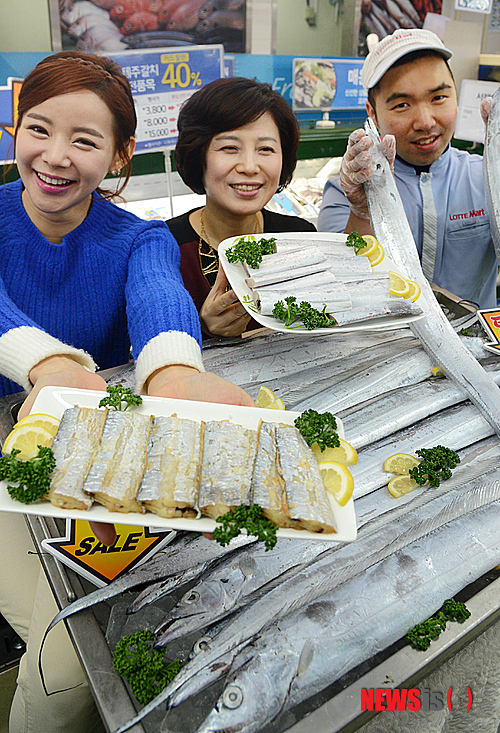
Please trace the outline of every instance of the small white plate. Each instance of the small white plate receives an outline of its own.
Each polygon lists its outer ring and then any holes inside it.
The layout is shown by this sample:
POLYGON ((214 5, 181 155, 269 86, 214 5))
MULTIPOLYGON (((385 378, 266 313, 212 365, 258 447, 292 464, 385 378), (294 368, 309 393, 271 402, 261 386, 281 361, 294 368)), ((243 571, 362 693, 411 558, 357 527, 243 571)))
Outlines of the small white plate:
MULTIPOLYGON (((422 310, 422 314, 404 317, 386 316, 349 325, 315 329, 311 330, 304 328, 286 328, 283 323, 272 316, 261 315, 253 305, 253 294, 246 282, 247 275, 241 262, 231 263, 227 260, 226 251, 242 236, 237 236, 225 240, 220 243, 218 249, 219 258, 231 286, 242 305, 255 321, 266 327, 279 332, 315 335, 320 334, 331 334, 370 330, 392 330, 403 326, 425 316, 427 311, 424 297, 420 295, 416 302, 422 310)), ((291 232, 289 233, 266 233, 257 236, 280 239, 296 239, 310 241, 312 245, 317 240, 346 241, 348 235, 317 232, 291 232)), ((371 269, 375 272, 386 273, 390 270, 404 276, 399 270, 391 259, 385 254, 383 261, 371 269)))
MULTIPOLYGON (((26 505, 11 498, 7 491, 7 482, 0 481, 0 511, 93 521, 117 524, 126 524, 166 529, 212 532, 216 525, 215 521, 207 516, 199 519, 164 518, 152 513, 123 513, 111 512, 96 503, 87 511, 60 509, 47 501, 26 505)), ((221 404, 150 397, 144 396, 142 405, 131 408, 137 412, 159 416, 175 416, 197 420, 227 420, 248 428, 257 429, 259 420, 291 424, 300 413, 289 411, 279 411, 221 404)), ((44 387, 38 395, 32 409, 32 413, 45 413, 60 419, 65 409, 76 406, 96 408, 106 393, 88 390, 50 387, 44 387)), ((278 529, 278 537, 338 542, 349 542, 355 540, 357 533, 354 505, 352 497, 343 508, 331 497, 331 503, 337 526, 337 532, 330 534, 315 533, 290 529, 278 529)), ((343 438, 342 422, 337 417, 338 433, 343 438)))

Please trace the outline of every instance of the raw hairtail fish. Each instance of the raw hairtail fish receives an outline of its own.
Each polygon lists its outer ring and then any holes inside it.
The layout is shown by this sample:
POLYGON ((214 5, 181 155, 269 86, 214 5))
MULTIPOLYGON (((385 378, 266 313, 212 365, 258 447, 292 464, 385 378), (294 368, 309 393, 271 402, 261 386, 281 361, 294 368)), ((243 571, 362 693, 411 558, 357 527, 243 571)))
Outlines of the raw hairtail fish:
POLYGON ((483 156, 484 175, 491 233, 497 258, 500 262, 500 95, 498 89, 493 96, 493 101, 486 128, 485 140, 483 156))
MULTIPOLYGON (((398 389, 370 404, 361 407, 342 416, 344 430, 353 446, 357 450, 374 443, 433 414, 466 400, 464 393, 447 379, 431 378, 417 384, 398 389)), ((492 375, 496 383, 500 383, 500 367, 494 363, 485 367, 492 375)))
MULTIPOLYGON (((331 548, 331 542, 303 541, 299 543, 294 540, 280 538, 270 554, 258 543, 249 547, 243 552, 225 559, 215 568, 204 573, 199 582, 187 591, 156 629, 157 645, 165 646, 173 640, 200 630, 227 616, 243 606, 252 595, 272 581, 278 579, 281 574, 294 568, 299 569, 326 550, 331 548)), ((137 604, 132 604, 137 611, 137 604)))
MULTIPOLYGON (((168 700, 169 706, 175 706, 221 677, 229 667, 238 651, 270 625, 272 619, 280 619, 280 628, 284 618, 309 607, 324 595, 333 591, 344 598, 347 605, 364 598, 362 587, 367 570, 386 558, 397 557, 396 553, 412 543, 418 544, 420 538, 458 518, 457 522, 469 520, 464 515, 478 507, 485 507, 477 524, 477 534, 460 527, 455 533, 455 541, 450 545, 460 550, 459 557, 473 556, 472 548, 467 548, 467 542, 477 543, 474 559, 488 546, 480 526, 485 516, 488 524, 488 540, 493 539, 498 553, 498 533, 493 530, 498 521, 499 471, 498 465, 488 476, 488 485, 482 476, 477 484, 468 488, 467 466, 464 470, 462 486, 449 496, 442 495, 435 501, 431 501, 381 528, 358 538, 356 542, 334 547, 303 567, 301 571, 290 576, 285 573, 280 584, 270 584, 270 590, 244 609, 220 628, 217 635, 179 673, 171 684, 124 726, 114 733, 122 733, 147 715, 161 703, 168 700), (344 585, 355 573, 361 588, 355 594, 344 585), (498 507, 490 523, 488 512, 493 505, 498 507)), ((463 587, 469 577, 469 563, 461 559, 460 568, 462 576, 459 580, 456 572, 450 581, 457 584, 451 596, 463 587)), ((383 604, 385 596, 382 589, 378 596, 370 599, 368 616, 383 604)), ((483 568, 476 577, 490 568, 493 557, 480 558, 483 568)), ((357 635, 353 638, 359 648, 359 639, 374 638, 368 629, 364 634, 357 635)), ((408 592, 413 592, 415 584, 407 582, 405 574, 405 581, 400 586, 408 592)), ((449 544, 442 539, 436 545, 441 566, 442 547, 449 544)), ((429 604, 423 603, 420 612, 428 617, 429 604)), ((448 562, 455 562, 456 552, 446 554, 448 562)), ((417 562, 415 579, 424 577, 417 562)), ((329 621, 324 631, 332 635, 332 628, 329 621)), ((434 564, 422 562, 434 574, 434 564)), ((398 574, 393 572, 392 580, 397 586, 398 574)), ((272 678, 274 684, 279 683, 279 677, 272 678)), ((357 613, 350 613, 351 618, 357 617, 357 613)), ((258 680, 262 685, 262 676, 258 680)))
POLYGON ((325 488, 317 463, 317 459, 295 426, 289 425, 276 424, 276 441, 278 469, 284 483, 283 506, 285 514, 292 520, 297 521, 305 529, 312 532, 318 532, 331 533, 336 531, 336 524, 329 496, 325 488))
POLYGON ((329 265, 332 273, 340 280, 353 277, 362 278, 366 275, 371 277, 372 273, 372 269, 368 258, 361 256, 352 258, 347 255, 332 255, 328 257, 329 265))
POLYGON ((343 281, 354 308, 362 307, 374 303, 379 303, 388 299, 390 295, 389 292, 389 278, 388 274, 378 274, 378 276, 368 281, 359 279, 355 280, 343 281))
POLYGON ((312 245, 310 247, 296 251, 279 254, 275 254, 263 255, 262 260, 258 268, 251 268, 245 262, 244 267, 249 277, 279 273, 285 273, 288 277, 295 268, 318 264, 324 262, 326 258, 320 249, 312 245))
POLYGON ((297 403, 293 408, 298 411, 304 411, 308 409, 314 409, 320 412, 330 411, 335 413, 388 392, 399 387, 417 383, 430 376, 433 364, 429 356, 421 349, 410 348, 405 351, 403 357, 400 353, 390 357, 381 356, 380 361, 373 364, 368 368, 358 372, 337 383, 332 390, 331 386, 297 403))
MULTIPOLYGON (((334 590, 312 601, 305 607, 285 617, 265 631, 253 644, 243 649, 235 659, 224 691, 205 722, 197 729, 197 733, 220 733, 231 731, 242 733, 257 733, 281 712, 311 697, 354 667, 404 636, 408 629, 428 618, 430 609, 437 611, 446 599, 452 597, 468 583, 480 577, 500 560, 500 540, 497 529, 500 518, 500 502, 497 500, 431 532, 424 541, 418 540, 395 552, 334 590), (450 549, 443 554, 443 547, 450 549)), ((498 481, 492 492, 498 494, 498 481)))
POLYGON ((316 264, 306 265, 294 268, 292 271, 289 265, 286 270, 284 269, 279 272, 266 274, 255 274, 245 279, 247 284, 252 289, 271 284, 287 282, 292 279, 305 276, 311 275, 329 270, 330 264, 329 260, 323 259, 323 261, 316 264))
POLYGON ((48 497, 53 505, 66 509, 76 509, 87 510, 92 506, 93 498, 82 488, 88 473, 102 433, 106 418, 107 410, 95 410, 90 408, 74 407, 64 411, 57 433, 53 441, 52 446, 56 462, 54 471, 51 478, 51 486, 48 497))
POLYGON ((205 424, 199 498, 198 502, 201 512, 215 519, 241 504, 249 505, 250 487, 257 446, 257 432, 229 422, 210 421, 205 424))
POLYGON ((367 494, 388 483, 391 476, 383 470, 383 464, 390 455, 400 452, 414 454, 419 449, 442 445, 456 451, 494 434, 493 428, 471 403, 465 402, 448 408, 419 422, 367 446, 358 453, 358 463, 350 468, 355 481, 354 498, 367 494))
POLYGON ((272 315, 275 304, 279 301, 285 302, 285 298, 289 296, 294 296, 298 302, 307 301, 312 307, 322 311, 326 305, 326 313, 352 308, 352 302, 349 296, 347 289, 343 283, 339 282, 321 289, 313 290, 295 290, 292 284, 296 281, 290 281, 286 285, 286 289, 278 290, 259 290, 254 291, 254 302, 256 307, 262 315, 272 315))
MULTIPOLYGON (((411 332, 407 329, 410 339, 404 341, 398 340, 388 341, 384 344, 376 345, 342 357, 334 356, 330 362, 315 365, 314 360, 309 369, 302 363, 294 374, 286 375, 286 404, 288 409, 295 409, 295 405, 303 403, 317 394, 322 393, 330 399, 335 395, 336 385, 344 381, 347 367, 352 377, 357 373, 364 373, 382 360, 386 361, 397 353, 407 354, 409 349, 420 350, 423 356, 430 362, 429 358, 416 342, 411 337, 411 332), (348 358, 348 368, 346 362, 348 358)), ((267 379, 265 383, 273 391, 283 389, 284 381, 279 370, 278 375, 272 379, 267 379)), ((358 390, 357 395, 359 399, 355 400, 354 405, 364 400, 364 392, 358 390)), ((342 339, 343 333, 339 332, 334 340, 342 339)), ((310 341, 312 345, 322 336, 318 336, 310 341)), ((320 405, 318 411, 329 409, 320 405)), ((359 332, 360 336, 370 332, 359 332)), ((292 353, 289 358, 294 359, 292 353)))
POLYGON ((349 310, 341 312, 333 311, 329 312, 336 325, 341 326, 372 320, 383 316, 400 317, 418 316, 422 314, 422 309, 416 303, 400 298, 388 299, 378 302, 369 302, 363 306, 353 307, 349 310))
POLYGON ((194 533, 186 532, 177 537, 172 544, 161 550, 145 563, 134 568, 107 585, 81 597, 61 610, 54 618, 47 629, 45 636, 60 621, 80 611, 117 596, 141 585, 149 584, 146 591, 150 591, 156 582, 162 583, 165 595, 182 584, 197 577, 214 564, 217 564, 222 557, 233 553, 244 547, 257 542, 255 537, 242 534, 232 539, 227 547, 222 546, 194 533))
POLYGON ((284 505, 284 481, 279 470, 276 441, 276 424, 261 421, 258 432, 258 445, 251 485, 251 503, 260 505, 264 515, 279 527, 284 527, 301 529, 296 520, 291 519, 285 512, 284 505))
POLYGON ((380 138, 372 120, 368 119, 364 127, 373 143, 372 158, 376 167, 376 173, 364 183, 372 227, 376 238, 384 247, 404 277, 418 282, 429 311, 424 317, 410 324, 410 329, 420 340, 424 348, 442 369, 444 373, 462 389, 489 421, 496 433, 500 435, 500 389, 477 361, 464 346, 443 313, 421 268, 417 251, 398 191, 387 160, 382 152, 380 138))
POLYGON ((355 256, 354 248, 346 246, 346 234, 331 234, 329 239, 308 239, 292 238, 288 239, 284 238, 277 239, 275 245, 277 253, 290 252, 297 250, 306 250, 312 247, 320 249, 324 254, 344 254, 348 256, 355 256))
MULTIPOLYGON (((337 278, 328 270, 301 277, 295 277, 291 280, 287 281, 286 289, 291 291, 289 294, 293 294, 292 289, 307 289, 312 288, 316 289, 338 283, 337 278)), ((259 286, 259 291, 265 292, 269 290, 284 289, 284 285, 278 285, 272 282, 271 284, 259 286)))
POLYGON ((152 416, 139 413, 131 413, 119 411, 110 411, 107 416, 100 442, 84 484, 84 490, 92 494, 96 500, 111 511, 122 512, 145 512, 144 508, 135 498, 146 466, 147 444, 152 416))
POLYGON ((201 452, 203 424, 189 419, 182 419, 175 416, 169 417, 160 416, 153 419, 148 441, 146 469, 136 499, 148 509, 163 517, 177 517, 181 516, 193 518, 198 514, 196 509, 200 482, 201 452))
POLYGON ((371 348, 382 348, 386 343, 389 349, 402 340, 419 343, 407 327, 388 331, 363 331, 356 335, 356 339, 352 339, 352 334, 339 332, 333 340, 330 335, 318 335, 313 339, 308 335, 283 332, 273 332, 268 335, 263 334, 251 339, 225 339, 223 345, 218 339, 217 346, 208 342, 204 350, 204 360, 205 368, 217 368, 227 380, 232 381, 241 386, 258 391, 258 385, 276 379, 287 379, 303 369, 310 369, 316 366, 328 368, 329 362, 337 360, 344 360, 356 354, 369 354, 371 348), (246 359, 250 352, 252 359, 246 359))

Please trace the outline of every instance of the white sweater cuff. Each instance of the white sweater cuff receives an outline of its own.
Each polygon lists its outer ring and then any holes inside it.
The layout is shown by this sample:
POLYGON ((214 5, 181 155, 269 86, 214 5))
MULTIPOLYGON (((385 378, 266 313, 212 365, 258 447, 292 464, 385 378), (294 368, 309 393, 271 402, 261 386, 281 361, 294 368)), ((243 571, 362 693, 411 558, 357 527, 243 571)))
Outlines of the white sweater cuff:
POLYGON ((136 379, 136 391, 138 395, 143 391, 145 382, 157 370, 167 366, 178 365, 193 367, 201 372, 205 371, 202 360, 200 347, 196 339, 184 332, 176 331, 168 331, 159 334, 148 342, 139 355, 136 361, 135 375, 136 379))
POLYGON ((46 358, 57 355, 68 356, 93 373, 97 369, 94 361, 86 352, 67 345, 45 332, 35 327, 27 326, 22 326, 10 330, 0 337, 0 373, 20 385, 26 390, 30 390, 32 386, 29 380, 29 374, 32 368, 46 358))

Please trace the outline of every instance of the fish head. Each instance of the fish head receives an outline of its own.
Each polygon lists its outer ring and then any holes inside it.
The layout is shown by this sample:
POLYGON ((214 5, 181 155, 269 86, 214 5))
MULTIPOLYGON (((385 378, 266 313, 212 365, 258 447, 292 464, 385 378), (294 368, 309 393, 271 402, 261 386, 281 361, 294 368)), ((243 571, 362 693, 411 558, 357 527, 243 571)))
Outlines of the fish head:
POLYGON ((280 713, 287 699, 290 687, 296 674, 298 660, 295 654, 289 653, 279 644, 271 650, 257 644, 255 648, 251 646, 242 651, 246 660, 242 665, 238 665, 238 658, 234 659, 233 666, 238 668, 229 674, 227 683, 216 704, 197 733, 255 733, 260 730, 280 713))

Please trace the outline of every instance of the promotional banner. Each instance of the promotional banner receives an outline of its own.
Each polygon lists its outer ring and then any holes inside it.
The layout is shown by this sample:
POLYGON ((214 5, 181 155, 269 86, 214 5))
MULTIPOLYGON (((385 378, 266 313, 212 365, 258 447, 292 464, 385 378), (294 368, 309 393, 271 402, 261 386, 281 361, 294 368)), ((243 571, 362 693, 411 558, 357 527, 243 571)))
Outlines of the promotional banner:
POLYGON ((258 79, 259 81, 268 83, 285 98, 296 112, 304 111, 304 119, 308 117, 307 112, 314 110, 323 111, 322 98, 314 98, 320 102, 319 108, 312 104, 314 78, 310 77, 303 85, 304 92, 302 96, 305 106, 301 106, 300 100, 294 101, 294 71, 296 67, 310 72, 319 79, 320 74, 335 76, 335 91, 328 101, 327 110, 346 110, 361 109, 363 113, 367 96, 361 84, 360 74, 364 58, 304 57, 299 59, 290 55, 251 55, 235 56, 235 75, 258 79), (314 70, 322 64, 322 70, 315 74, 314 70), (306 99, 311 96, 311 103, 306 99))
MULTIPOLYGON (((361 16, 358 41, 358 55, 366 56, 368 52, 366 39, 369 34, 375 33, 380 39, 391 34, 399 28, 422 28, 426 17, 427 13, 442 14, 442 0, 361 0, 361 16)), ((484 0, 476 0, 480 3, 484 0)))
POLYGON ((133 568, 145 562, 173 539, 177 535, 174 531, 127 525, 115 525, 117 536, 112 546, 103 545, 95 536, 88 521, 66 519, 65 536, 42 540, 42 548, 54 556, 61 562, 99 587, 106 585, 133 568))
POLYGON ((307 110, 330 111, 345 108, 353 108, 364 107, 367 96, 361 84, 360 73, 364 60, 344 59, 304 58, 294 58, 293 63, 293 91, 292 104, 294 111, 307 110))
MULTIPOLYGON (((136 105, 138 121, 136 153, 175 147, 177 136, 177 120, 180 106, 191 94, 202 86, 225 75, 224 48, 220 45, 168 49, 153 52, 129 51, 122 54, 110 55, 122 68, 125 75, 129 80, 136 105)), ((0 99, 0 164, 13 162, 14 146, 13 135, 17 117, 17 102, 23 77, 48 54, 0 54, 0 99)))
POLYGON ((177 121, 180 108, 184 101, 203 85, 222 77, 224 73, 224 48, 219 46, 199 46, 161 52, 144 52, 138 51, 109 56, 120 65, 132 88, 138 120, 136 139, 136 153, 175 147, 177 136, 177 121))
POLYGON ((244 53, 246 49, 246 31, 247 23, 246 0, 49 0, 53 50, 64 50, 76 48, 84 51, 107 54, 134 49, 158 49, 166 47, 222 44, 228 53, 244 53))

